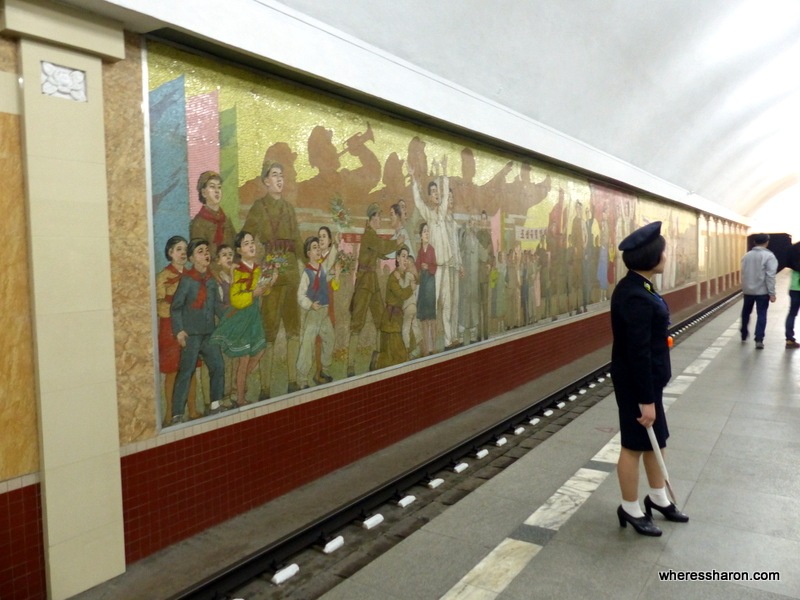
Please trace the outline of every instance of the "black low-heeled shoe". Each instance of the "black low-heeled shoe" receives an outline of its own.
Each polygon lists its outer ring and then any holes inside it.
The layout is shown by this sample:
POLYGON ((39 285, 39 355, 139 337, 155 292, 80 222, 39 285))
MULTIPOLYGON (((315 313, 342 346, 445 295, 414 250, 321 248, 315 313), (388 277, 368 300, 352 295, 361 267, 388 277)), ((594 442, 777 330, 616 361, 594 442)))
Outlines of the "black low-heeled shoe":
POLYGON ((637 518, 630 516, 620 505, 618 508, 617 513, 619 521, 621 527, 625 528, 629 522, 632 525, 636 532, 642 535, 657 537, 662 535, 662 531, 654 524, 652 518, 648 516, 645 516, 637 518))
POLYGON ((669 521, 685 523, 689 521, 689 517, 677 509, 676 505, 673 503, 666 507, 662 507, 653 502, 648 495, 644 500, 645 512, 647 516, 652 518, 652 510, 654 509, 658 511, 669 521))

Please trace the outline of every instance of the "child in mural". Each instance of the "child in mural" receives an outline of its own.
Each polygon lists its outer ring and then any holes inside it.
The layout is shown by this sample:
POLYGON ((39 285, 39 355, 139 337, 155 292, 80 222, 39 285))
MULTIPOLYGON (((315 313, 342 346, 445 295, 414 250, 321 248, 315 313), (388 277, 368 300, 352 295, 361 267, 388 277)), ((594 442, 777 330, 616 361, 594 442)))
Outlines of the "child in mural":
MULTIPOLYGON (((335 242, 329 227, 323 225, 318 231, 320 256, 319 261, 328 277, 328 312, 331 323, 335 329, 335 293, 340 287, 340 277, 342 264, 338 259, 338 246, 341 239, 339 233, 335 242)), ((318 384, 327 383, 333 380, 331 375, 323 372, 322 357, 322 339, 317 335, 315 346, 314 371, 314 382, 318 384)))
POLYGON ((236 370, 236 400, 230 402, 234 406, 247 404, 247 379, 250 373, 254 371, 265 351, 266 341, 259 309, 259 298, 269 295, 278 277, 278 271, 274 270, 271 274, 262 273, 261 268, 255 264, 257 249, 253 235, 244 229, 235 238, 235 248, 240 257, 239 263, 233 270, 233 280, 230 286, 230 303, 212 337, 212 341, 218 344, 226 356, 238 359, 236 370))
POLYGON ((408 247, 402 246, 396 253, 395 263, 396 268, 389 277, 386 290, 385 309, 380 325, 380 351, 377 359, 376 368, 382 368, 405 362, 409 359, 408 349, 403 339, 402 332, 405 302, 411 298, 416 288, 415 278, 408 271, 409 261, 408 247))
POLYGON ((411 287, 412 291, 411 295, 404 301, 403 306, 402 338, 410 359, 415 359, 420 357, 421 353, 421 347, 422 333, 417 314, 418 292, 418 282, 419 280, 414 257, 409 253, 407 259, 407 266, 405 271, 399 281, 402 288, 411 287))
POLYGON ((296 368, 299 349, 300 319, 296 293, 300 278, 298 260, 303 258, 303 246, 294 207, 281 197, 284 184, 282 164, 267 161, 262 168, 262 180, 267 192, 265 196, 256 200, 248 213, 243 229, 252 232, 258 242, 262 243, 267 256, 284 265, 280 270, 281 274, 270 294, 265 296, 261 303, 261 312, 265 334, 267 338, 267 347, 263 358, 260 362, 261 390, 259 399, 270 398, 273 369, 273 355, 275 343, 281 323, 285 327, 287 350, 286 365, 288 376, 288 393, 298 391, 296 368))
MULTIPOLYGON (((230 290, 233 279, 233 267, 234 253, 233 248, 226 244, 222 244, 218 246, 215 261, 216 268, 212 270, 217 281, 220 294, 220 301, 223 310, 223 314, 230 309, 230 290)), ((230 398, 233 390, 233 383, 235 379, 233 368, 233 360, 227 355, 223 353, 223 358, 225 366, 225 387, 224 398, 230 398)), ((230 403, 224 407, 231 408, 230 403)), ((215 406, 211 406, 213 411, 215 406)))
MULTIPOLYGON (((164 395, 165 401, 165 407, 162 423, 164 427, 169 426, 172 416, 172 409, 175 383, 180 361, 181 347, 173 334, 170 313, 170 308, 187 260, 187 240, 181 236, 172 236, 167 241, 165 247, 165 256, 171 263, 156 276, 156 297, 157 313, 159 318, 158 339, 159 371, 165 375, 164 395)), ((195 377, 190 379, 189 400, 189 413, 191 419, 199 416, 195 403, 195 377)))
MULTIPOLYGON (((222 180, 219 174, 213 171, 205 171, 198 177, 197 188, 202 206, 190 223, 190 239, 206 239, 209 243, 209 248, 212 256, 217 256, 219 246, 225 244, 230 247, 233 243, 236 233, 231 220, 224 212, 220 206, 222 195, 222 180)), ((211 267, 216 276, 216 263, 211 267)))
POLYGON ((433 354, 436 335, 436 283, 435 276, 437 269, 436 253, 434 248, 430 243, 430 230, 428 224, 424 222, 420 225, 419 234, 422 242, 415 263, 420 276, 417 310, 417 317, 420 322, 422 330, 422 355, 427 356, 433 354))
POLYGON ((220 403, 224 393, 224 366, 219 346, 210 339, 216 327, 215 316, 222 317, 222 311, 216 279, 211 275, 210 268, 211 259, 208 241, 201 239, 192 239, 189 244, 187 251, 192 267, 184 270, 170 307, 170 314, 173 334, 182 348, 177 376, 175 383, 172 411, 172 424, 183 422, 185 409, 189 395, 190 381, 195 371, 198 357, 202 357, 209 371, 212 402, 220 403))
MULTIPOLYGON (((374 202, 367 209, 367 223, 360 242, 358 257, 358 264, 354 289, 349 308, 351 315, 347 373, 348 377, 355 376, 355 361, 360 335, 366 322, 368 310, 371 314, 377 331, 383 314, 383 303, 377 274, 378 260, 397 250, 406 240, 401 236, 393 240, 382 239, 376 231, 380 226, 380 206, 374 202)), ((373 358, 377 360, 377 351, 373 353, 373 358)), ((373 360, 370 366, 375 366, 373 360)))
POLYGON ((297 291, 297 301, 302 313, 302 336, 299 351, 297 368, 298 384, 302 390, 307 388, 312 370, 317 337, 321 340, 322 349, 320 359, 322 367, 319 378, 315 378, 315 384, 332 382, 332 377, 325 372, 331 368, 335 335, 329 312, 329 294, 328 275, 322 262, 318 236, 307 237, 304 243, 304 253, 307 259, 297 291))

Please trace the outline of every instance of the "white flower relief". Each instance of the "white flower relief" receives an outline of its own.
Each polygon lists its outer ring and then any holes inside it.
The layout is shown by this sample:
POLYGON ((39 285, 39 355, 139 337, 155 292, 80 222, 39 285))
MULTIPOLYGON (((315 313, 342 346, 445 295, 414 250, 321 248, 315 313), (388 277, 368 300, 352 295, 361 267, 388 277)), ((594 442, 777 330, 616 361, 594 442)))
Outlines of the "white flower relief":
POLYGON ((41 85, 42 93, 50 96, 68 99, 83 102, 87 102, 85 73, 83 71, 69 68, 42 61, 41 85))

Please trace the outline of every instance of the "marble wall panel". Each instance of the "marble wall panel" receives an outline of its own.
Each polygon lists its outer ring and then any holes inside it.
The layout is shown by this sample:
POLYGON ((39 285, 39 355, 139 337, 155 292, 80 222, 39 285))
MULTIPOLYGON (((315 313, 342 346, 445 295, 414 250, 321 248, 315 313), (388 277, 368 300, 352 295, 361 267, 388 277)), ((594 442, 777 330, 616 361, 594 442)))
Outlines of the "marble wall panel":
POLYGON ((14 73, 18 73, 18 48, 16 39, 0 36, 0 71, 14 73))
POLYGON ((117 385, 121 445, 147 439, 157 434, 154 406, 154 364, 151 303, 150 260, 148 230, 144 136, 141 48, 140 37, 133 35, 126 35, 126 60, 104 65, 104 97, 107 174, 109 201, 109 226, 111 234, 111 262, 116 354, 117 385))
POLYGON ((35 472, 39 469, 38 442, 38 431, 33 360, 33 343, 28 265, 27 223, 25 210, 21 147, 21 125, 19 116, 0 112, 0 173, 3 173, 5 193, 0 194, 0 212, 3 216, 4 246, 4 265, 0 272, 0 347, 4 348, 0 355, 0 481, 35 472))

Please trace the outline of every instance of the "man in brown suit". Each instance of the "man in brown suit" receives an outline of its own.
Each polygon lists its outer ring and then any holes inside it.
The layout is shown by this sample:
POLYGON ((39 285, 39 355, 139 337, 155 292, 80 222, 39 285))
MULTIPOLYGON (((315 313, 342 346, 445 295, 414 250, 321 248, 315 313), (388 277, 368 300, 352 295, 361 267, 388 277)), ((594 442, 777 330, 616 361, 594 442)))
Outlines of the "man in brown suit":
POLYGON ((265 196, 255 201, 248 214, 243 230, 252 234, 264 247, 266 255, 286 259, 270 294, 262 297, 261 310, 265 334, 268 344, 259 366, 261 378, 261 390, 260 399, 268 399, 270 394, 274 345, 282 322, 285 328, 287 343, 288 394, 298 390, 296 370, 300 339, 300 316, 296 297, 299 281, 298 258, 303 259, 303 247, 294 207, 282 198, 283 182, 283 168, 278 162, 266 162, 262 170, 262 180, 268 192, 265 196))

